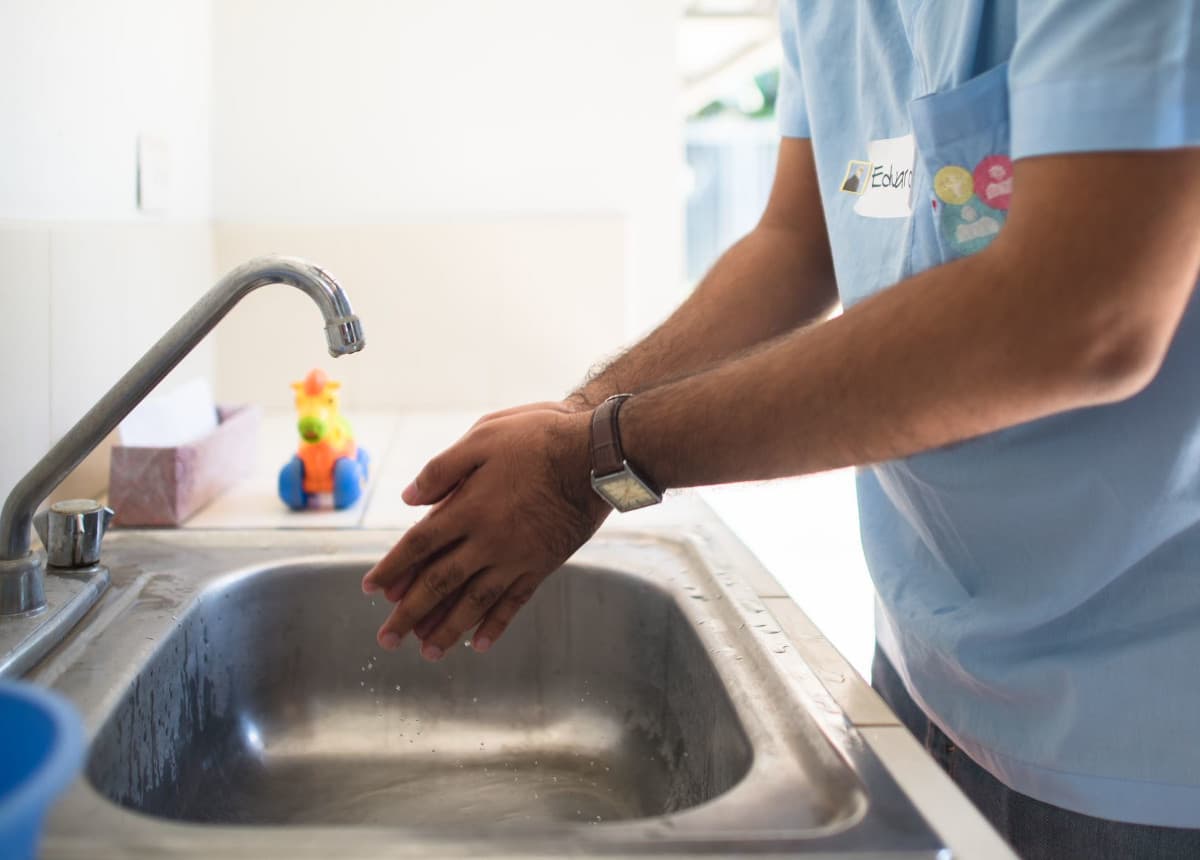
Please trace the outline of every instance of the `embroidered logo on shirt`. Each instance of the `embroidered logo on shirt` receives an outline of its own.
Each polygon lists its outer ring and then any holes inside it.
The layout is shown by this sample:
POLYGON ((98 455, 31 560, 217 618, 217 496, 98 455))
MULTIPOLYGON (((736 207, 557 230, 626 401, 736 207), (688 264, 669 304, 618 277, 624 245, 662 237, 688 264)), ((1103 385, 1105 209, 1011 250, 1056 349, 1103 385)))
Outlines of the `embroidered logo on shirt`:
POLYGON ((859 197, 854 206, 854 212, 861 216, 875 218, 897 218, 911 216, 911 201, 915 152, 914 138, 911 134, 900 137, 875 140, 868 143, 867 160, 851 160, 839 190, 859 197))
POLYGON ((976 195, 991 207, 1004 210, 1008 210, 1012 189, 1013 177, 1011 160, 1006 155, 990 155, 979 162, 975 169, 973 177, 976 195))
POLYGON ((974 188, 972 174, 960 166, 952 165, 941 168, 934 176, 934 190, 936 194, 943 202, 954 205, 962 205, 969 201, 974 192, 974 188))
POLYGON ((960 256, 976 253, 989 245, 1004 224, 1012 192, 1013 177, 1011 160, 1007 156, 993 154, 982 159, 971 172, 959 165, 946 165, 934 174, 933 187, 936 197, 932 202, 937 215, 942 239, 947 247, 960 256))

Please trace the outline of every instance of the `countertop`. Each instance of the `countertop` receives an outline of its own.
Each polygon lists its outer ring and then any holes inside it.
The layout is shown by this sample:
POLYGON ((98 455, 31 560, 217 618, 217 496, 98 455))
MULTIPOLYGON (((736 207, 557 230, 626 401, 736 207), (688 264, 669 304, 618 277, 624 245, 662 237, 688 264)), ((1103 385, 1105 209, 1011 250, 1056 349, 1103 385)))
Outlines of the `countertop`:
MULTIPOLYGON (((260 425, 257 464, 249 475, 191 519, 184 529, 404 529, 419 519, 421 512, 402 503, 400 492, 427 461, 468 429, 478 415, 461 413, 408 413, 396 415, 372 414, 350 415, 357 440, 372 456, 371 477, 362 501, 348 510, 320 509, 297 514, 286 510, 275 495, 276 475, 296 447, 295 418, 289 414, 267 415, 260 425)), ((760 559, 758 564, 746 564, 747 579, 801 655, 910 798, 958 858, 1014 858, 1012 852, 895 717, 852 664, 824 634, 760 559)), ((609 519, 602 529, 636 530, 670 530, 703 521, 736 533, 697 492, 672 493, 662 505, 609 519)), ((794 499, 842 488, 820 478, 808 483, 796 482, 789 491, 794 499)), ((736 501, 728 496, 717 501, 725 509, 736 501)), ((752 552, 739 540, 738 545, 749 559, 752 552)))

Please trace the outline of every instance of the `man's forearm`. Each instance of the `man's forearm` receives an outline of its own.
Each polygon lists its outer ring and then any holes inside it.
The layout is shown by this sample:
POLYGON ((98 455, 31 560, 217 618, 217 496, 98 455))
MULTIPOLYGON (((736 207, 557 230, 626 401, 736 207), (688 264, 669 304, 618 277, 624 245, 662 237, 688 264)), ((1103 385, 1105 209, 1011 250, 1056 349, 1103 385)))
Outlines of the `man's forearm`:
POLYGON ((860 304, 835 320, 781 337, 757 352, 712 370, 638 395, 623 407, 621 421, 625 453, 663 487, 679 487, 775 478, 892 459, 976 435, 1072 404, 1022 385, 1015 346, 990 336, 986 308, 962 306, 964 277, 975 278, 981 289, 1001 291, 996 283, 980 284, 977 260, 965 260, 926 273, 860 304))
POLYGON ((1100 405, 1131 397, 1152 381, 1165 359, 1200 272, 1200 243, 1195 230, 1200 204, 1192 190, 1200 179, 1200 151, 1176 150, 1164 153, 1104 153, 1025 159, 1016 164, 1013 196, 1006 227, 989 248, 973 256, 927 270, 853 307, 837 319, 783 336, 758 351, 704 373, 637 395, 621 409, 621 431, 626 455, 663 486, 672 487, 772 478, 899 458, 1070 409, 1100 405), (1106 190, 1102 199, 1064 200, 1058 190, 1087 180, 1106 190))
POLYGON ((826 317, 836 304, 836 291, 826 246, 806 247, 802 237, 786 227, 761 225, 725 253, 690 297, 660 327, 598 372, 570 396, 582 406, 594 406, 611 394, 642 390, 697 371, 798 326, 826 317))
POLYGON ((756 352, 711 370, 637 395, 620 412, 625 454, 665 488, 776 478, 895 459, 1065 410, 1109 402, 1133 393, 1124 373, 1107 374, 1092 358, 1095 352, 1034 302, 1021 299, 1010 272, 993 267, 981 255, 934 269, 869 299, 835 319, 776 339, 756 352))

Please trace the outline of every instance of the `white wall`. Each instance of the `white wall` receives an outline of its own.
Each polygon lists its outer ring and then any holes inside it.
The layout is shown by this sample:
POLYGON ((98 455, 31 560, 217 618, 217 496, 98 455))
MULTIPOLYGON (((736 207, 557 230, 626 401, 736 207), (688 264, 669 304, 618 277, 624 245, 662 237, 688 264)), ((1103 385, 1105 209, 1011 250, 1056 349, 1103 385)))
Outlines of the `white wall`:
MULTIPOLYGON (((230 267, 247 253, 315 248, 321 236, 355 254, 352 278, 324 259, 364 311, 369 349, 336 367, 342 375, 358 373, 351 361, 391 369, 394 384, 357 394, 374 406, 486 406, 518 393, 559 394, 595 360, 665 313, 679 298, 682 285, 682 146, 676 112, 675 38, 679 8, 676 0, 509 0, 344 0, 214 0, 214 211, 219 224, 218 263, 230 267), (416 255, 388 227, 411 227, 428 239, 429 250, 416 255), (483 320, 472 314, 495 305, 499 289, 510 312, 483 320), (544 360, 534 363, 513 352, 514 341, 544 360), (564 233, 572 237, 565 248, 551 247, 564 233), (414 352, 425 359, 419 372, 413 369, 414 352), (472 339, 462 340, 465 311, 472 339), (563 338, 580 346, 562 354, 563 338), (508 236, 509 247, 483 236, 508 236), (522 381, 497 388, 495 378, 522 381), (452 276, 471 279, 445 288, 452 276)), ((282 380, 266 374, 236 322, 219 333, 219 391, 273 400, 282 380)), ((258 299, 263 314, 283 297, 258 299)))
POLYGON ((293 399, 289 384, 317 365, 342 383, 346 409, 489 409, 560 396, 575 384, 594 360, 611 351, 620 340, 623 308, 618 296, 625 276, 625 223, 615 216, 555 216, 425 222, 421 224, 217 225, 217 259, 241 261, 267 249, 281 249, 322 263, 339 278, 364 324, 367 346, 362 352, 334 360, 327 353, 321 318, 311 299, 287 287, 265 287, 245 299, 218 328, 218 389, 228 402, 256 402, 274 410, 290 411, 293 399))
MULTIPOLYGON (((0 497, 212 281, 209 100, 211 91, 210 10, 209 0, 5 0, 0 3, 0 117, 0 324, 0 396, 12 411, 0 459, 0 497), (137 138, 144 131, 166 137, 170 148, 170 186, 164 210, 151 216, 138 212, 136 194, 137 138)), ((63 492, 95 494, 107 483, 107 461, 102 452, 83 467, 63 492)), ((179 369, 174 379, 213 372, 211 345, 179 369)))
MULTIPOLYGON (((596 359, 673 307, 682 289, 682 208, 674 42, 679 8, 676 0, 344 0, 0 0, 0 349, 0 392, 16 418, 0 457, 0 496, 222 271, 259 252, 309 253, 341 274, 367 323, 369 350, 330 368, 358 383, 347 402, 386 407, 449 406, 472 408, 561 392, 596 359), (168 202, 150 215, 136 208, 137 139, 146 132, 166 139, 170 149, 168 202)), ((292 331, 297 298, 276 289, 254 297, 214 333, 220 369, 207 345, 165 384, 198 374, 216 375, 219 395, 274 404, 321 344, 319 326, 306 318, 292 331), (244 335, 266 323, 270 336, 253 342, 244 335)), ((104 485, 108 466, 103 456, 91 460, 65 492, 95 493, 104 485)))
POLYGON ((4 38, 0 56, 0 219, 86 220, 140 219, 136 206, 136 140, 141 131, 167 136, 171 150, 171 197, 166 216, 176 220, 207 220, 210 208, 210 3, 206 0, 3 0, 0 4, 0 31, 4 38))

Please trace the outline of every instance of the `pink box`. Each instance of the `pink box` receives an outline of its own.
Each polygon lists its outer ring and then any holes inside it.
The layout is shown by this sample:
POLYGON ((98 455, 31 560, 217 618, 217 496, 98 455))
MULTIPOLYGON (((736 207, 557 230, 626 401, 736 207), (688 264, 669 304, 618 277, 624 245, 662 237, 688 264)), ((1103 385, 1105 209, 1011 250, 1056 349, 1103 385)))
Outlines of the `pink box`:
POLYGON ((109 490, 109 505, 116 513, 114 525, 129 527, 156 526, 178 526, 251 471, 255 460, 261 411, 257 406, 242 405, 231 407, 218 407, 219 424, 210 434, 185 445, 174 447, 114 447, 111 456, 109 490))

